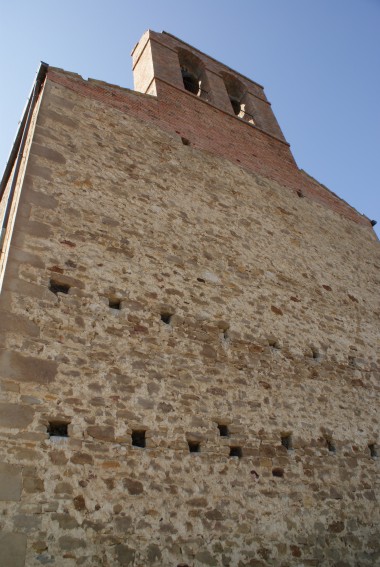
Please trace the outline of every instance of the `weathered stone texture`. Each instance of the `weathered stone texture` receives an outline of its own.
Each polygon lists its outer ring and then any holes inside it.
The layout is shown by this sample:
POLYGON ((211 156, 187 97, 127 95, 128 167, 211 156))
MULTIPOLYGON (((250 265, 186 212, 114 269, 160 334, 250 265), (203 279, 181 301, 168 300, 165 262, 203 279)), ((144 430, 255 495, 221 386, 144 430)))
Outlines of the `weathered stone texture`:
POLYGON ((378 451, 378 403, 379 245, 368 227, 354 222, 332 210, 202 149, 183 145, 181 139, 133 115, 134 94, 123 93, 128 113, 47 79, 21 201, 30 205, 28 223, 18 223, 18 245, 11 245, 9 269, 4 284, 0 328, 0 434, 3 447, 5 492, 13 497, 3 504, 0 564, 22 566, 27 534, 27 565, 135 566, 162 565, 278 567, 308 565, 367 567, 379 564, 378 458, 370 451, 378 451), (69 438, 47 438, 48 421, 69 422, 69 438), (145 432, 145 448, 132 445, 133 431, 145 432), (51 280, 68 287, 67 291, 49 291, 51 280), (286 448, 280 439, 291 436, 291 446, 286 448), (189 453, 189 444, 198 445, 199 451, 189 453), (12 480, 8 467, 17 467, 12 480), (217 425, 228 426, 225 436, 217 425))
POLYGON ((25 563, 26 539, 26 535, 19 533, 0 533, 0 564, 7 567, 24 567, 25 563))
MULTIPOLYGON (((53 380, 56 374, 57 368, 57 362, 50 360, 44 360, 39 358, 23 355, 17 352, 7 351, 0 351, 0 360, 1 376, 7 378, 11 378, 21 382, 23 381, 30 382, 40 383, 40 384, 49 382, 53 380)), ((30 322, 27 329, 34 331, 36 327, 30 322)), ((16 318, 13 332, 17 332, 17 327, 18 321, 16 318)), ((21 329, 21 333, 25 333, 25 329, 21 329)))
POLYGON ((12 403, 0 402, 0 427, 5 428, 12 428, 23 429, 27 427, 32 422, 34 413, 33 408, 23 405, 12 403))
POLYGON ((15 465, 10 465, 6 463, 0 463, 0 501, 16 501, 20 500, 22 484, 21 475, 21 468, 15 465))

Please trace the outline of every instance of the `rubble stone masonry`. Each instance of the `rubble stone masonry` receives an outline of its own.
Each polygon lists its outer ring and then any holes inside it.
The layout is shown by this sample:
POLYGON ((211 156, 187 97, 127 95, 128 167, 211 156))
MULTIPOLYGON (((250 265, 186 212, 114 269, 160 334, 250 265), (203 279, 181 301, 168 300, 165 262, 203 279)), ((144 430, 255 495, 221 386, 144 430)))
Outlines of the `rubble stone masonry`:
POLYGON ((157 79, 157 96, 141 94, 50 68, 38 107, 0 301, 0 502, 0 565, 6 567, 81 566, 370 567, 380 565, 379 528, 379 290, 380 246, 368 220, 315 181, 299 171, 284 141, 187 92, 157 79))

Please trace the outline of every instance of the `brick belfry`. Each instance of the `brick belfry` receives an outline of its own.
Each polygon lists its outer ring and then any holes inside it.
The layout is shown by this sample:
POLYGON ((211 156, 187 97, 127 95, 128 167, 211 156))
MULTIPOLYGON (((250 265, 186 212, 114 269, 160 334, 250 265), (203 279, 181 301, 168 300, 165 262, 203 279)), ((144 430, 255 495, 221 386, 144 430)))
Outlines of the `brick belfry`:
POLYGON ((0 338, 0 501, 0 565, 4 567, 76 566, 251 567, 372 567, 380 564, 378 491, 379 487, 379 282, 380 246, 369 220, 297 167, 261 86, 167 33, 147 32, 132 51, 136 92, 41 64, 1 185, 0 338))

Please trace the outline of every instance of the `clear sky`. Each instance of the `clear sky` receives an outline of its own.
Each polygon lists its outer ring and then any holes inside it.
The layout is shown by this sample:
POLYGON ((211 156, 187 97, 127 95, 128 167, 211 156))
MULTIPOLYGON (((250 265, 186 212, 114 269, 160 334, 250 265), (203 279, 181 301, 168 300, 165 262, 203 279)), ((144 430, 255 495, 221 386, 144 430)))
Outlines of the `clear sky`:
POLYGON ((168 31, 263 85, 282 129, 291 146, 298 165, 370 218, 379 221, 376 230, 380 233, 380 0, 155 0, 20 0, 16 2, 2 0, 0 10, 0 66, 2 87, 0 93, 0 170, 4 169, 17 127, 40 61, 90 77, 133 88, 130 51, 145 30, 168 31))

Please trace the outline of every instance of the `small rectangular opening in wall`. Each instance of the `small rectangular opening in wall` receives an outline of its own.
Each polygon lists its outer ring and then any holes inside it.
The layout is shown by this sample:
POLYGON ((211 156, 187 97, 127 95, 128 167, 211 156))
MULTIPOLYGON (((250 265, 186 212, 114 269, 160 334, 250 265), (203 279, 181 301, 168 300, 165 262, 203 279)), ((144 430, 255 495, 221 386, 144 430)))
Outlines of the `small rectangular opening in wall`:
POLYGON ((190 143, 189 139, 185 138, 186 137, 181 137, 181 142, 182 140, 183 145, 188 146, 190 145, 190 143))
POLYGON ((218 424, 217 426, 219 430, 219 433, 221 437, 229 437, 229 430, 227 425, 223 424, 218 424))
POLYGON ((166 324, 169 325, 171 322, 172 318, 172 314, 167 312, 163 312, 165 313, 161 313, 161 321, 166 324))
POLYGON ((280 350, 280 345, 278 341, 274 339, 269 339, 268 342, 269 346, 274 350, 280 350))
POLYGON ((225 342, 226 341, 229 339, 229 331, 228 329, 224 329, 222 332, 222 338, 225 342))
POLYGON ((68 294, 70 287, 68 284, 65 284, 55 279, 50 279, 49 286, 49 290, 53 292, 54 294, 61 293, 68 294))
POLYGON ((146 431, 144 430, 133 430, 132 433, 132 445, 137 447, 144 448, 146 447, 146 431))
POLYGON ((48 423, 47 432, 48 433, 50 437, 68 437, 68 428, 69 422, 57 421, 52 421, 48 423))
POLYGON ((284 476, 284 470, 281 468, 276 468, 272 469, 272 474, 274 477, 283 478, 284 476))
POLYGON ((239 446, 231 446, 229 456, 231 457, 235 457, 242 458, 243 454, 242 452, 242 448, 239 446))
POLYGON ((192 453, 199 453, 200 451, 200 443, 195 441, 188 441, 189 452, 192 453))
POLYGON ((285 447, 288 451, 291 450, 292 450, 293 446, 292 442, 292 438, 291 434, 285 434, 281 436, 281 445, 285 447))
POLYGON ((121 300, 117 298, 109 298, 109 307, 112 309, 120 310, 121 308, 121 300))
POLYGON ((373 443, 372 443, 368 445, 368 448, 370 452, 370 456, 373 458, 374 458, 378 457, 378 453, 376 447, 377 446, 373 443))
POLYGON ((326 440, 326 444, 329 452, 332 453, 336 453, 336 448, 332 440, 327 438, 326 440))
POLYGON ((317 350, 312 348, 312 358, 315 360, 320 360, 321 358, 320 352, 317 350))

